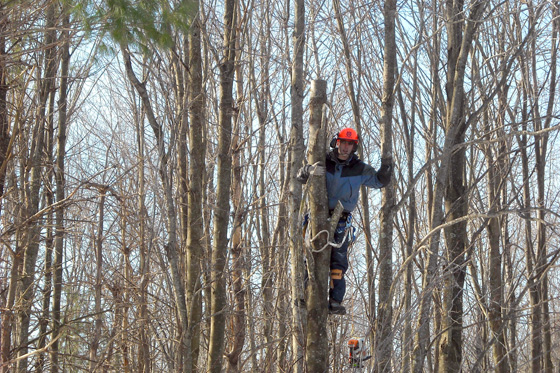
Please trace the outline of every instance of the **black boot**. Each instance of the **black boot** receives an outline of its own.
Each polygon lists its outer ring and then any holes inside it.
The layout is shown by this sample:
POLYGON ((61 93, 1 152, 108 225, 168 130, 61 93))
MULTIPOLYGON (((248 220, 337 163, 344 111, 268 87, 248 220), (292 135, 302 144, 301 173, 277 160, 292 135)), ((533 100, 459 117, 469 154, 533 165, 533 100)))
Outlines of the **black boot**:
POLYGON ((331 299, 330 301, 329 299, 329 314, 345 315, 346 314, 346 310, 344 306, 343 306, 338 302, 335 301, 331 299))

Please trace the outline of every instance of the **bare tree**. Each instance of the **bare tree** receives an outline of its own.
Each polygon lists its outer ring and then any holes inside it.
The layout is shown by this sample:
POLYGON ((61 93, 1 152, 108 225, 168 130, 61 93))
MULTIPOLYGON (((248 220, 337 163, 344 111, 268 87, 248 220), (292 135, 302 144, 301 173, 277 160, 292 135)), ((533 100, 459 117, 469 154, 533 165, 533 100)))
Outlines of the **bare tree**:
POLYGON ((47 8, 45 39, 47 47, 45 51, 44 68, 45 72, 38 86, 38 103, 32 137, 31 147, 29 151, 29 160, 26 166, 23 184, 25 193, 25 217, 30 220, 24 234, 24 252, 22 272, 18 280, 19 290, 23 301, 18 311, 18 320, 17 324, 18 334, 18 359, 15 371, 22 372, 28 370, 28 360, 27 356, 28 349, 32 304, 34 297, 34 286, 39 245, 40 227, 36 214, 39 210, 40 190, 42 183, 42 164, 47 118, 46 114, 48 98, 55 93, 55 77, 57 70, 55 43, 56 39, 55 19, 56 4, 50 3, 47 8))
MULTIPOLYGON (((243 166, 244 140, 240 136, 242 123, 239 113, 245 113, 243 82, 243 68, 240 62, 242 52, 237 52, 235 59, 236 91, 237 98, 236 109, 232 114, 233 127, 231 146, 232 150, 232 177, 231 196, 233 211, 233 228, 231 242, 232 278, 231 278, 233 294, 233 312, 231 326, 232 343, 230 351, 226 353, 229 372, 239 372, 240 364, 240 357, 244 346, 246 334, 246 289, 244 278, 244 271, 246 254, 243 227, 244 221, 247 214, 243 189, 244 179, 243 166)), ((235 39, 235 51, 241 51, 240 41, 241 35, 235 39)), ((239 6, 236 10, 237 14, 237 19, 241 19, 239 6)))
MULTIPOLYGON (((463 116, 464 110, 464 82, 466 65, 476 27, 486 7, 486 2, 475 1, 471 7, 464 31, 461 30, 462 24, 451 23, 449 27, 455 27, 454 31, 448 30, 450 34, 448 49, 452 51, 449 69, 453 69, 452 73, 448 71, 448 103, 446 117, 446 130, 445 139, 440 159, 440 164, 437 174, 432 211, 431 228, 436 230, 430 239, 428 264, 423 275, 423 293, 421 297, 414 353, 413 372, 423 372, 424 360, 427 354, 427 348, 429 340, 429 321, 431 310, 431 295, 435 285, 434 277, 438 264, 439 236, 438 228, 443 221, 444 217, 441 206, 445 195, 450 201, 462 203, 463 193, 450 195, 450 191, 444 191, 448 183, 456 178, 462 179, 464 163, 461 159, 461 150, 455 153, 455 146, 461 143, 467 126, 463 116), (455 178, 450 178, 452 171, 455 178), (452 38, 456 35, 457 39, 452 38)), ((451 279, 446 290, 450 292, 445 297, 450 303, 445 304, 450 313, 444 327, 448 336, 443 338, 441 342, 446 349, 442 353, 444 357, 442 364, 456 364, 460 361, 461 331, 462 301, 461 294, 462 290, 463 268, 460 264, 453 264, 458 254, 462 255, 464 248, 464 236, 456 236, 457 241, 450 241, 447 246, 451 250, 457 250, 450 252, 450 266, 457 270, 455 280, 451 279), (456 294, 455 298, 450 294, 456 294)), ((448 10, 451 17, 449 20, 453 19, 463 12, 460 2, 450 2, 448 10)), ((461 181, 453 185, 455 189, 463 185, 461 181)))
MULTIPOLYGON (((551 322, 549 300, 548 266, 551 264, 547 262, 548 252, 548 246, 546 216, 546 190, 545 186, 549 140, 549 131, 553 117, 553 110, 557 89, 557 70, 558 34, 560 30, 560 12, 559 8, 560 4, 556 1, 552 4, 552 28, 550 56, 551 63, 550 70, 550 81, 544 122, 540 114, 541 110, 537 100, 531 111, 534 116, 534 125, 536 133, 543 132, 535 137, 535 145, 537 188, 537 197, 536 204, 538 208, 537 217, 537 252, 535 273, 539 281, 539 288, 540 297, 538 307, 542 308, 543 345, 542 368, 544 372, 552 373, 554 369, 552 358, 553 343, 551 333, 551 322)), ((529 49, 534 51, 531 57, 533 82, 538 82, 535 39, 529 49)), ((533 84, 533 94, 538 96, 537 84, 533 84)), ((538 10, 534 16, 538 16, 538 10)))
POLYGON ((301 184, 296 179, 297 170, 301 167, 304 159, 303 126, 303 100, 305 88, 303 57, 305 48, 305 0, 294 0, 294 23, 295 27, 292 39, 293 49, 293 56, 291 70, 291 87, 290 91, 291 105, 291 118, 290 141, 289 187, 288 214, 290 218, 289 225, 289 244, 291 260, 291 276, 290 280, 292 304, 292 359, 296 365, 295 369, 297 373, 303 372, 305 337, 305 315, 300 303, 304 298, 304 268, 301 231, 300 220, 300 209, 302 190, 301 184))
MULTIPOLYGON (((390 183, 383 191, 380 219, 381 230, 379 240, 379 265, 380 269, 379 280, 379 299, 376 341, 376 360, 378 372, 387 372, 392 371, 391 365, 392 349, 392 318, 393 312, 391 294, 390 290, 393 279, 392 269, 393 265, 393 222, 395 214, 395 187, 390 183)), ((384 2, 384 23, 385 27, 384 46, 383 91, 380 135, 381 139, 381 155, 382 163, 392 163, 393 149, 393 123, 392 125, 396 68, 397 63, 396 56, 395 26, 396 10, 396 1, 390 0, 384 2)))
MULTIPOLYGON (((68 119, 68 90, 70 55, 70 34, 69 30, 70 18, 69 9, 65 6, 63 10, 64 14, 64 28, 61 35, 62 41, 62 50, 61 71, 58 106, 59 104, 59 111, 55 174, 56 188, 56 203, 62 203, 66 197, 66 150, 68 119)), ((57 372, 59 368, 58 364, 59 358, 58 354, 60 330, 62 324, 61 315, 61 303, 62 297, 64 234, 65 228, 64 224, 65 214, 65 210, 63 206, 59 206, 56 211, 55 218, 55 228, 54 247, 53 274, 52 337, 51 358, 52 372, 57 372)))
POLYGON ((187 300, 191 306, 189 312, 189 333, 192 337, 191 344, 192 354, 192 363, 187 363, 187 368, 192 367, 193 370, 197 365, 199 353, 200 335, 200 326, 202 315, 201 276, 201 263, 203 252, 203 214, 202 210, 204 177, 205 170, 204 161, 206 148, 205 139, 205 99, 203 89, 202 54, 201 37, 201 16, 198 1, 193 11, 195 14, 189 30, 189 39, 188 101, 190 125, 189 130, 190 157, 188 199, 187 258, 187 300))
POLYGON ((148 340, 149 333, 148 328, 150 324, 148 309, 148 289, 150 268, 150 264, 147 241, 147 225, 146 192, 145 169, 146 165, 145 154, 145 132, 141 124, 140 116, 136 115, 135 121, 136 127, 136 136, 139 160, 138 165, 138 208, 139 224, 138 228, 139 250, 139 266, 140 282, 139 287, 140 297, 140 304, 138 313, 140 320, 140 345, 138 357, 138 368, 139 372, 146 373, 150 372, 151 363, 150 348, 148 340))
POLYGON ((179 268, 179 259, 177 243, 177 231, 176 210, 172 190, 172 184, 169 173, 168 164, 168 155, 166 152, 163 136, 163 129, 154 114, 148 93, 144 83, 137 78, 132 65, 131 57, 126 45, 121 44, 121 51, 123 55, 127 76, 135 90, 137 91, 142 101, 147 118, 156 138, 159 160, 159 174, 163 185, 167 217, 166 221, 168 230, 169 237, 166 247, 166 251, 171 267, 171 271, 175 297, 182 328, 180 335, 179 351, 190 350, 183 345, 188 342, 186 330, 188 326, 187 308, 186 304, 184 283, 179 268))
MULTIPOLYGON (((311 242, 310 252, 307 256, 307 264, 309 276, 306 298, 307 310, 306 353, 305 358, 307 369, 316 372, 328 370, 328 338, 326 325, 327 317, 328 284, 331 250, 329 238, 334 232, 328 223, 328 209, 326 183, 324 176, 311 176, 308 182, 309 193, 311 242)), ((326 125, 323 113, 326 102, 326 81, 320 80, 314 80, 311 85, 310 96, 310 127, 308 163, 325 162, 326 125)), ((338 222, 338 216, 333 213, 332 221, 338 222)))
POLYGON ((217 174, 217 186, 216 190, 217 200, 214 224, 214 238, 212 256, 211 315, 208 368, 210 372, 220 372, 222 368, 224 350, 225 346, 224 341, 227 301, 225 272, 228 241, 227 236, 227 228, 229 223, 230 203, 231 170, 232 166, 231 153, 232 125, 233 95, 232 96, 235 59, 236 31, 237 27, 236 10, 237 2, 233 0, 227 0, 225 4, 223 39, 223 55, 220 61, 220 93, 217 174))
POLYGON ((96 260, 95 293, 95 318, 93 336, 90 350, 89 351, 89 370, 94 371, 99 362, 98 361, 98 350, 101 338, 103 314, 101 306, 102 288, 103 248, 104 229, 105 217, 105 203, 107 192, 107 187, 101 186, 99 189, 99 216, 96 231, 92 232, 96 235, 94 240, 95 244, 94 249, 96 260))

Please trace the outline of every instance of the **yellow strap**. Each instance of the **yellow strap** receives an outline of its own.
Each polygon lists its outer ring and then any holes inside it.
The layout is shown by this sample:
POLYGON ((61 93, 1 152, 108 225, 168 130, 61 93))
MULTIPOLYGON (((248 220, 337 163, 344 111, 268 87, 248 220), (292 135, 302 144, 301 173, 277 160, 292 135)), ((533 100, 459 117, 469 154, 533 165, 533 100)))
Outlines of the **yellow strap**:
POLYGON ((340 269, 332 269, 330 273, 330 275, 331 279, 336 280, 341 280, 343 276, 343 271, 340 269))

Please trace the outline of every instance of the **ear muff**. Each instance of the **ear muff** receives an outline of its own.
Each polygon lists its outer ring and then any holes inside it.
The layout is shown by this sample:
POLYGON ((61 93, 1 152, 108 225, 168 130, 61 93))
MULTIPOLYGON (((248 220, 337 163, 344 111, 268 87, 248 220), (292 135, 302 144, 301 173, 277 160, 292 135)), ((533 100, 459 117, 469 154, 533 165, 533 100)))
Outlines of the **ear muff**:
POLYGON ((357 151, 360 140, 360 137, 358 133, 357 135, 357 139, 358 141, 354 144, 353 151, 354 152, 356 152, 357 151))

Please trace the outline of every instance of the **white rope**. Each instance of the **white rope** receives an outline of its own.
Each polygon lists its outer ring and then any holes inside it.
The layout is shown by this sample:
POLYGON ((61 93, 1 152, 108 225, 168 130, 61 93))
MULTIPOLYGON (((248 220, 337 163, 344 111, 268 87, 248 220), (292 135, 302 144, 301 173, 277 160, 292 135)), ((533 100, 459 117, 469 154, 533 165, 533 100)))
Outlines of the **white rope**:
POLYGON ((325 230, 323 230, 317 233, 309 242, 313 242, 317 239, 319 235, 325 232, 327 235, 327 242, 321 249, 315 250, 311 249, 312 252, 317 253, 321 252, 327 248, 328 246, 332 246, 334 248, 340 248, 344 243, 345 242, 349 232, 349 229, 345 229, 345 233, 343 238, 341 242, 337 244, 336 242, 331 242, 329 241, 330 235, 329 231, 325 230))

